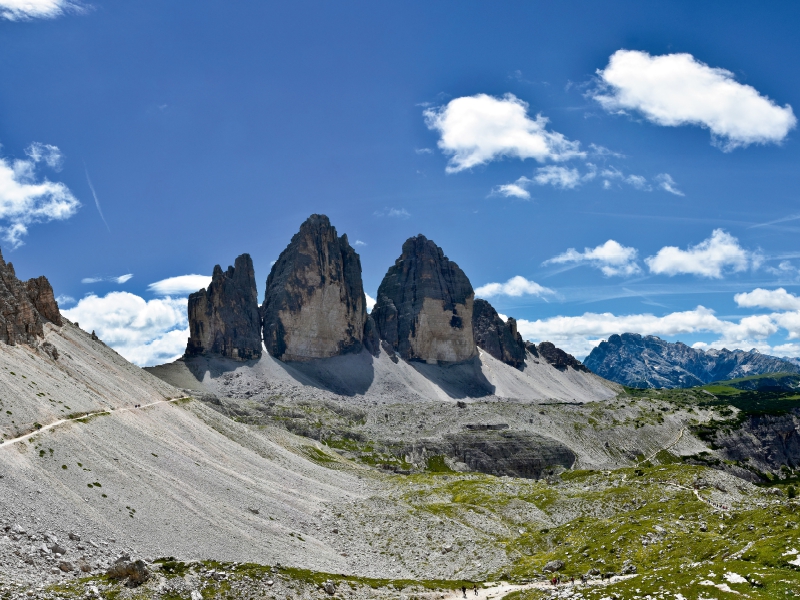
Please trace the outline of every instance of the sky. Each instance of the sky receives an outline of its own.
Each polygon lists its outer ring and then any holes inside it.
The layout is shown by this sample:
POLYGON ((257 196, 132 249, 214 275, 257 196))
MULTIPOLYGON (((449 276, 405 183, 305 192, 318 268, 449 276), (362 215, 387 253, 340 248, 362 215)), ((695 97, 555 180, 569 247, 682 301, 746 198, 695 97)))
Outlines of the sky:
POLYGON ((361 255, 365 293, 374 298, 382 278, 409 236, 421 233, 436 242, 501 314, 516 318, 525 339, 551 341, 580 358, 614 333, 639 332, 704 348, 754 349, 779 356, 800 356, 800 180, 797 114, 800 109, 800 82, 790 65, 800 63, 800 5, 794 3, 698 2, 316 2, 220 1, 0 0, 0 250, 22 278, 47 275, 65 315, 139 365, 160 364, 181 355, 187 338, 186 297, 207 284, 215 263, 227 267, 244 251, 253 256, 260 297, 271 265, 309 214, 325 213, 361 255))

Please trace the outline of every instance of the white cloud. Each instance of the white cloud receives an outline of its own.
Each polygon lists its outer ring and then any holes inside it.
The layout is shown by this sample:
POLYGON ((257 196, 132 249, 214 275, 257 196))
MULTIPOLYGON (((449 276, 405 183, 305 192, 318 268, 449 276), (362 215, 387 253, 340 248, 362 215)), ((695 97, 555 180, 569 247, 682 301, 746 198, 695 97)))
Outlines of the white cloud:
POLYGON ((365 295, 366 309, 368 313, 371 312, 373 308, 376 303, 376 300, 369 295, 365 293, 365 295))
POLYGON ((751 292, 735 294, 734 299, 738 306, 752 308, 764 308, 775 310, 795 311, 800 310, 800 298, 788 292, 783 288, 779 288, 774 290, 769 290, 757 288, 751 292))
POLYGON ((503 283, 489 283, 479 287, 475 291, 476 296, 486 298, 502 295, 517 297, 528 295, 540 296, 551 295, 556 292, 535 282, 528 280, 521 276, 516 276, 503 283))
POLYGON ((513 183, 501 185, 493 189, 492 194, 500 194, 509 197, 514 197, 526 200, 530 199, 531 197, 530 193, 525 188, 532 183, 532 180, 523 176, 513 183))
POLYGON ((619 50, 612 55, 606 68, 597 72, 603 84, 592 95, 608 112, 638 111, 651 122, 664 126, 698 125, 709 129, 715 141, 726 151, 751 144, 780 143, 797 123, 790 105, 780 107, 752 87, 736 82, 732 73, 724 69, 710 67, 686 53, 655 56, 639 51, 619 50))
POLYGON ((690 246, 686 251, 673 246, 667 246, 658 251, 656 255, 644 259, 653 274, 665 274, 671 276, 678 274, 691 274, 703 277, 716 278, 721 278, 726 271, 738 272, 758 267, 762 259, 758 253, 749 251, 741 247, 737 239, 720 228, 712 232, 711 237, 694 246, 690 246))
POLYGON ((684 196, 684 193, 677 189, 676 183, 670 175, 665 173, 663 173, 656 176, 655 179, 659 187, 663 190, 678 196, 684 196))
POLYGON ((472 96, 456 98, 443 107, 425 109, 424 114, 428 128, 439 133, 438 147, 450 158, 446 171, 454 173, 493 161, 502 157, 533 158, 541 162, 548 160, 563 160, 586 155, 579 149, 580 144, 569 140, 560 133, 546 130, 548 119, 539 114, 532 120, 527 114, 528 104, 511 94, 498 98, 483 93, 472 96))
POLYGON ((60 295, 56 297, 56 301, 59 305, 61 307, 72 304, 76 302, 74 298, 70 296, 66 295, 60 295))
POLYGON ((171 277, 149 284, 148 291, 159 296, 183 296, 207 288, 213 278, 211 276, 191 274, 187 275, 171 277))
POLYGON ((579 357, 586 356, 592 348, 611 335, 632 332, 647 335, 672 336, 707 332, 721 334, 721 339, 714 343, 715 347, 752 348, 778 331, 779 327, 772 315, 759 315, 744 317, 738 322, 718 318, 711 309, 699 306, 694 310, 670 313, 661 317, 649 314, 615 315, 611 313, 586 313, 580 316, 559 316, 534 321, 518 320, 518 329, 523 338, 538 341, 548 340, 579 357))
POLYGON ((430 148, 416 148, 415 151, 416 153, 421 155, 424 154, 432 154, 434 151, 430 148))
POLYGON ((59 167, 62 161, 61 154, 55 146, 33 143, 26 151, 28 159, 18 159, 11 161, 0 157, 0 223, 5 223, 0 228, 4 240, 14 248, 23 244, 22 239, 28 232, 28 227, 35 223, 66 219, 75 214, 80 204, 65 184, 52 182, 45 178, 39 181, 36 176, 36 167, 40 163, 53 167, 59 167))
POLYGON ((573 189, 581 184, 581 176, 578 170, 574 168, 571 169, 560 166, 550 165, 545 167, 539 168, 533 178, 534 182, 540 185, 551 185, 563 189, 573 189))
POLYGON ((573 248, 569 248, 566 252, 548 260, 543 264, 587 263, 599 269, 607 276, 631 276, 642 272, 636 261, 637 257, 637 249, 630 247, 626 247, 613 240, 608 241, 594 248, 585 248, 583 253, 573 248))
POLYGON ((171 361, 183 354, 188 337, 187 298, 166 297, 147 301, 136 295, 126 292, 112 292, 103 297, 91 294, 81 299, 75 307, 61 312, 70 320, 79 322, 82 329, 89 331, 94 330, 103 341, 133 363, 142 366, 147 366, 171 361))
POLYGON ((373 212, 374 216, 381 217, 385 217, 405 219, 410 217, 411 215, 406 209, 402 208, 398 209, 394 208, 389 208, 387 207, 382 210, 373 212))
POLYGON ((123 284, 130 280, 133 276, 133 274, 125 274, 120 276, 102 277, 89 277, 81 279, 81 283, 86 284, 91 284, 100 282, 105 281, 111 282, 119 284, 123 284))
POLYGON ((356 240, 354 243, 355 246, 366 246, 367 244, 367 243, 360 240, 356 240))
MULTIPOLYGON (((626 175, 621 171, 615 167, 611 166, 600 171, 599 176, 604 179, 603 185, 604 189, 610 189, 612 186, 610 180, 616 180, 627 184, 640 191, 652 191, 652 187, 645 176, 633 174, 626 175)), ((665 174, 660 174, 655 178, 658 183, 660 188, 679 195, 684 195, 674 188, 675 183, 669 175, 665 174), (671 186, 668 190, 666 186, 671 186)))
POLYGON ((636 189, 643 191, 651 191, 651 188, 647 181, 645 177, 638 175, 629 175, 625 180, 626 184, 627 183, 636 189))
POLYGON ((54 18, 60 16, 69 11, 79 11, 83 10, 79 4, 66 0, 0 0, 0 17, 11 21, 24 20, 35 18, 54 18))

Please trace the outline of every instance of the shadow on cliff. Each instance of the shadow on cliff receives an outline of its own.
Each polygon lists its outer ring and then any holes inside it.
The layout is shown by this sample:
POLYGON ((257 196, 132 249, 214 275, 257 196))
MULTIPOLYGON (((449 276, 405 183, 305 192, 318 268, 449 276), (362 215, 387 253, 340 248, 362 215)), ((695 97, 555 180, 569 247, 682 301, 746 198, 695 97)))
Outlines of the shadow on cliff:
POLYGON ((365 350, 361 352, 303 362, 282 362, 268 355, 261 360, 272 360, 275 366, 300 383, 345 396, 363 395, 369 390, 375 378, 375 373, 372 354, 365 350))
POLYGON ((494 395, 496 388, 483 374, 481 360, 477 357, 458 363, 433 365, 418 361, 412 361, 408 363, 421 375, 440 388, 451 397, 455 399, 466 398, 476 398, 494 395))

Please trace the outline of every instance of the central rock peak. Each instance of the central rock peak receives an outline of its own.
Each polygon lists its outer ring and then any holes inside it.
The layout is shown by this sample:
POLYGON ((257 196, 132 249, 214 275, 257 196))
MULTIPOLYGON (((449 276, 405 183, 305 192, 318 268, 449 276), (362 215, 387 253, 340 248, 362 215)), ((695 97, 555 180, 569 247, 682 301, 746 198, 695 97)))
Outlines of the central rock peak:
POLYGON ((261 308, 264 344, 271 355, 283 361, 303 361, 361 351, 366 320, 365 299, 362 282, 360 257, 349 244, 346 235, 339 237, 327 216, 314 214, 307 219, 273 266, 266 283, 265 299, 261 308))
POLYGON ((463 361, 474 357, 477 353, 472 331, 474 291, 467 277, 457 264, 449 260, 435 243, 422 235, 407 239, 403 246, 401 255, 387 273, 378 290, 377 302, 371 314, 381 337, 405 360, 422 360, 430 363, 463 361))

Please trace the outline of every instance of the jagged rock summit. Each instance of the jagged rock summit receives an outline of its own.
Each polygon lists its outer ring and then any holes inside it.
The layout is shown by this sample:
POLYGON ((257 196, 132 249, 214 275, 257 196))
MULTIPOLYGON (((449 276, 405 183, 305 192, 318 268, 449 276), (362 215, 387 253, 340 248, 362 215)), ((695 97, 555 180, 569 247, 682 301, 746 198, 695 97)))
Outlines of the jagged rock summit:
POLYGON ((378 296, 372 315, 381 338, 387 342, 400 357, 409 360, 420 360, 430 363, 444 362, 449 363, 464 361, 473 357, 477 354, 472 328, 474 291, 467 277, 457 264, 449 260, 435 243, 421 234, 407 240, 403 245, 401 255, 389 269, 378 289, 378 296))
POLYGON ((37 345, 37 339, 44 336, 44 323, 49 321, 58 326, 62 325, 61 315, 51 286, 47 278, 43 276, 23 282, 18 279, 12 263, 6 263, 0 253, 0 340, 12 346, 21 343, 33 346, 37 345))
POLYGON ((510 317, 504 322, 497 312, 488 301, 481 299, 475 299, 473 307, 473 316, 472 321, 475 344, 495 358, 516 368, 521 368, 525 365, 526 351, 525 344, 521 336, 517 331, 516 320, 510 317))
POLYGON ((260 358, 262 352, 259 311, 253 263, 249 254, 242 254, 236 260, 234 265, 223 272, 219 264, 214 267, 212 281, 208 288, 189 295, 188 310, 190 333, 186 351, 187 356, 214 354, 240 360, 248 360, 260 358))
POLYGON ((261 309, 264 343, 270 355, 284 361, 304 361, 361 351, 367 317, 361 273, 360 257, 350 245, 346 235, 339 237, 327 216, 314 214, 305 221, 273 266, 266 283, 265 297, 261 309))
POLYGON ((748 351, 723 349, 705 351, 693 348, 679 342, 671 343, 655 336, 643 336, 633 333, 625 333, 621 335, 613 335, 593 349, 583 363, 595 373, 612 381, 637 388, 680 388, 697 386, 716 381, 761 374, 783 372, 800 373, 800 366, 778 358, 762 354, 755 350, 748 351))

